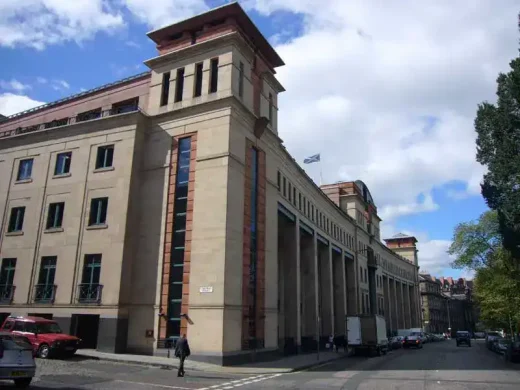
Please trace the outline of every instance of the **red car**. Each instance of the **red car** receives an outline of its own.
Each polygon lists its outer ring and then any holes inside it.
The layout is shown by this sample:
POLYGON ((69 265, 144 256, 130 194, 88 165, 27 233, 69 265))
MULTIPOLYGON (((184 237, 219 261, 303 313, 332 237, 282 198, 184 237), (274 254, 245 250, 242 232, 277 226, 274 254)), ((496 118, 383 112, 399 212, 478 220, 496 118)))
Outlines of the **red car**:
POLYGON ((72 356, 79 347, 81 340, 75 336, 63 334, 59 326, 55 321, 39 317, 9 316, 2 325, 1 331, 10 332, 25 337, 30 341, 37 356, 41 358, 48 358, 52 356, 72 356))

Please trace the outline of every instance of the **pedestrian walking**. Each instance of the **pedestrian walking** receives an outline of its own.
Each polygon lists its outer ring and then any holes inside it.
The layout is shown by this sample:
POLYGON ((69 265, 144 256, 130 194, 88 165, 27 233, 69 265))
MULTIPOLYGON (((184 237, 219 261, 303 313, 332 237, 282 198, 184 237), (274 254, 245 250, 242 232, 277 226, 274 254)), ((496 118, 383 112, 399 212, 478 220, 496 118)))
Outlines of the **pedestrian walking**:
POLYGON ((188 341, 185 334, 183 334, 177 341, 175 348, 175 357, 179 358, 180 362, 178 370, 178 377, 184 377, 185 373, 184 366, 184 362, 186 358, 190 356, 190 350, 189 346, 188 341))

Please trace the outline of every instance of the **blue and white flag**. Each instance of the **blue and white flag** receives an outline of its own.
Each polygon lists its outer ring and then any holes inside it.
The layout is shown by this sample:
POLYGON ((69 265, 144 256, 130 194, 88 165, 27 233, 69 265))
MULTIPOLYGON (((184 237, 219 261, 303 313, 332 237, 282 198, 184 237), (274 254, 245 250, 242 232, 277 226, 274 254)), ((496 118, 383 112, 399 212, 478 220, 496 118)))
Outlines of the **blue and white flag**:
POLYGON ((320 154, 316 154, 314 155, 304 159, 304 164, 309 164, 317 162, 320 162, 320 154))

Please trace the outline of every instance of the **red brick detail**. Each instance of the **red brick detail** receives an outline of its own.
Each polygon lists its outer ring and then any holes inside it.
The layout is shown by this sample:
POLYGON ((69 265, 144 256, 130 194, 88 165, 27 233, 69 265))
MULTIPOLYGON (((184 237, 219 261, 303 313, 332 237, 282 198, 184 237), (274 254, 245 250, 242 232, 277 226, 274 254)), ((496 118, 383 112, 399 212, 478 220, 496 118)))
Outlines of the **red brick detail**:
MULTIPOLYGON (((263 341, 265 338, 264 334, 265 330, 265 229, 266 207, 265 197, 266 175, 265 154, 262 150, 258 149, 258 190, 257 199, 258 203, 257 212, 257 272, 256 277, 257 281, 256 292, 256 313, 254 313, 256 324, 256 339, 263 341)), ((250 234, 251 212, 251 179, 252 151, 253 143, 247 139, 245 155, 244 190, 244 217, 243 240, 243 257, 242 262, 243 266, 242 277, 242 342, 243 348, 247 348, 249 337, 249 322, 250 316, 249 307, 252 298, 249 292, 250 284, 250 264, 251 238, 250 234)))
MULTIPOLYGON (((175 190, 175 184, 178 152, 177 154, 178 141, 181 138, 191 137, 190 168, 189 180, 192 192, 188 199, 187 212, 187 221, 191 222, 186 227, 186 247, 184 257, 183 291, 182 302, 182 313, 188 314, 187 310, 189 301, 189 278, 191 254, 191 240, 194 199, 193 193, 194 189, 197 139, 197 132, 175 137, 172 140, 171 155, 169 173, 168 191, 166 209, 166 220, 163 259, 160 310, 165 316, 161 317, 159 321, 159 339, 163 339, 166 337, 167 325, 167 320, 166 316, 168 308, 169 282, 171 251, 171 242, 173 229, 173 225, 175 190)), ((187 324, 185 319, 181 319, 181 333, 187 333, 187 324)))

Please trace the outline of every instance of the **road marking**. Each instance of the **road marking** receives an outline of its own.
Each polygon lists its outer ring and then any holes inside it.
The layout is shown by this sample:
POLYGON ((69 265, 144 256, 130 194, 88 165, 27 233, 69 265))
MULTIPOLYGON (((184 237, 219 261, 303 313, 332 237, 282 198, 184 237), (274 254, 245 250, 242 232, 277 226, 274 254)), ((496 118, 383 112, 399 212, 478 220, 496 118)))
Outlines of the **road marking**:
POLYGON ((206 390, 210 389, 219 390, 229 390, 243 386, 252 384, 271 379, 284 375, 280 373, 278 374, 264 374, 251 377, 244 378, 239 380, 235 380, 233 381, 198 389, 196 390, 206 390))
POLYGON ((164 385, 147 383, 130 381, 120 380, 114 380, 114 382, 118 382, 131 384, 135 384, 150 387, 166 388, 170 389, 187 390, 192 390, 191 388, 181 387, 168 385, 164 385))

